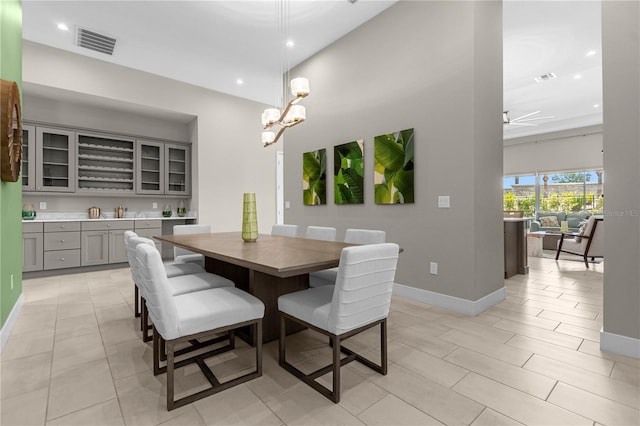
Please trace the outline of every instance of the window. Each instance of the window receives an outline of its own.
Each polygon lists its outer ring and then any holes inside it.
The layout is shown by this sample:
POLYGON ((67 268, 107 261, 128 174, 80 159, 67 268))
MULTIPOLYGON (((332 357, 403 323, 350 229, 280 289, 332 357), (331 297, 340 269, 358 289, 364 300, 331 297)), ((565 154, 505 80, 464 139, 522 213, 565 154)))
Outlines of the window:
POLYGON ((523 176, 512 176, 503 178, 503 206, 505 211, 523 211, 525 216, 534 216, 536 211, 558 211, 567 213, 585 211, 597 212, 603 210, 603 182, 604 174, 602 170, 582 170, 580 171, 569 171, 523 176))

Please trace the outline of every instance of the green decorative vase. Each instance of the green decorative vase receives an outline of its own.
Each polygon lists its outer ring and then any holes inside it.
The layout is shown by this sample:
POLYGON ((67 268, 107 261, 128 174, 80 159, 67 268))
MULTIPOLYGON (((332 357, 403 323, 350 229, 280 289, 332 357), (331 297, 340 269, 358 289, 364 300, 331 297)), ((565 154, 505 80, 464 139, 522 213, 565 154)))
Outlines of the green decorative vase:
POLYGON ((255 242, 258 237, 257 212, 256 209, 256 200, 255 193, 243 193, 243 212, 242 235, 242 239, 246 242, 255 242))

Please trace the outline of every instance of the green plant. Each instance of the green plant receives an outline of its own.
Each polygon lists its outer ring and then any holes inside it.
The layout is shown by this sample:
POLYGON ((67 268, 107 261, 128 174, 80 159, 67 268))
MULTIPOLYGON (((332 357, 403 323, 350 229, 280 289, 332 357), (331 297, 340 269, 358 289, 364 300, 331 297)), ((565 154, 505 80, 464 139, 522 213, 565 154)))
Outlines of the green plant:
POLYGON ((321 150, 303 153, 303 201, 304 205, 317 205, 326 204, 326 149, 319 149, 321 150))
POLYGON ((374 151, 375 163, 374 170, 375 192, 375 202, 379 204, 414 203, 414 129, 408 129, 397 132, 374 137, 374 151))
POLYGON ((337 204, 360 204, 364 203, 364 170, 363 147, 363 141, 359 140, 340 145, 334 147, 334 202, 337 204))

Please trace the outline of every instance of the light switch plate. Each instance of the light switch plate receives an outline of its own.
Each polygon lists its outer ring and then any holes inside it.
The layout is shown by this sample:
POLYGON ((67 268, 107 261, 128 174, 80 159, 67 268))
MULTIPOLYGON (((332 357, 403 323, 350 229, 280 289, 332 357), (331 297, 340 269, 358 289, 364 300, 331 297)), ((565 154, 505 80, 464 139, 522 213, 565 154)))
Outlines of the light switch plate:
POLYGON ((438 196, 438 208, 450 208, 450 196, 438 196))
POLYGON ((290 208, 290 201, 285 201, 285 208, 288 209, 290 208))
POLYGON ((39 207, 42 211, 43 210, 47 209, 47 203, 45 202, 41 202, 39 203, 39 207))

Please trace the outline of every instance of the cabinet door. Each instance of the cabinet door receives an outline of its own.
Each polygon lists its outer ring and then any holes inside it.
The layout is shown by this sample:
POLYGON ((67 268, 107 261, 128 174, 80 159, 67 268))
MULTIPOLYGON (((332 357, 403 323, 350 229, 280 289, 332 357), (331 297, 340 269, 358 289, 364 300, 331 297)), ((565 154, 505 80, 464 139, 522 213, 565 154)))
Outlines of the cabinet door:
POLYGON ((81 265, 84 266, 106 264, 109 262, 109 231, 101 230, 103 231, 83 231, 81 237, 81 265))
POLYGON ((125 230, 115 230, 113 231, 109 231, 109 263, 117 263, 128 262, 127 252, 124 240, 124 234, 125 230))
POLYGON ((22 179, 22 189, 26 192, 31 192, 35 191, 36 186, 35 182, 36 158, 35 133, 36 134, 35 126, 23 125, 22 161, 21 167, 22 179))
POLYGON ((185 145, 173 144, 165 144, 165 194, 178 195, 190 195, 190 181, 191 169, 190 165, 191 159, 190 147, 185 145))
POLYGON ((164 143, 148 141, 138 141, 136 154, 137 162, 136 187, 137 193, 142 194, 160 194, 164 193, 164 178, 165 162, 164 158, 165 152, 164 147, 164 143))
POLYGON ((23 234, 23 272, 36 271, 43 270, 43 256, 44 244, 43 233, 36 233, 30 234, 23 234))
POLYGON ((75 191, 75 160, 76 156, 74 140, 74 132, 56 129, 51 129, 36 127, 36 191, 63 192, 71 192, 75 191))

